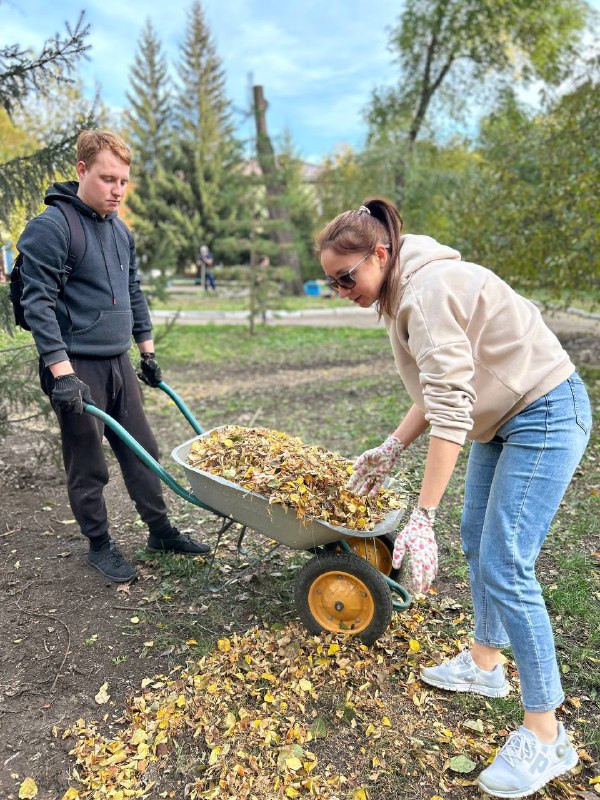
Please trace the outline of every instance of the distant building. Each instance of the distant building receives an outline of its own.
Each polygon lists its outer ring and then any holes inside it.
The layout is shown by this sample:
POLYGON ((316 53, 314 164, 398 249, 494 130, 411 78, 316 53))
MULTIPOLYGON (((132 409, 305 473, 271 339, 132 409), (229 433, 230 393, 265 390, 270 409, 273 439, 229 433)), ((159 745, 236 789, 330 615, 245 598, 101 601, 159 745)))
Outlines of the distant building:
MULTIPOLYGON (((308 162, 301 162, 303 178, 306 183, 315 184, 322 172, 324 167, 308 162)), ((243 174, 246 176, 254 175, 258 176, 262 175, 262 170, 256 158, 251 158, 245 162, 243 169, 243 174)))

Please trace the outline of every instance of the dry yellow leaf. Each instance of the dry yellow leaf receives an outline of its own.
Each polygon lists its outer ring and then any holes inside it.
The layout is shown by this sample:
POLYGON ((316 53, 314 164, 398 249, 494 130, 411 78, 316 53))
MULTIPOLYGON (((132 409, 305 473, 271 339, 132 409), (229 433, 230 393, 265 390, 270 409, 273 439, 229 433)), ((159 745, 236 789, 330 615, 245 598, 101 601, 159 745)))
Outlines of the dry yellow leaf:
POLYGON ((26 777, 20 786, 18 796, 20 800, 33 800, 33 798, 37 797, 38 792, 38 788, 36 783, 34 779, 30 777, 26 777))
POLYGON ((146 742, 148 738, 148 734, 145 730, 141 728, 137 728, 134 732, 131 738, 130 743, 135 746, 143 742, 146 742))
POLYGON ((106 681, 100 688, 98 692, 95 696, 95 700, 97 704, 104 704, 108 702, 111 696, 108 693, 108 684, 106 681))

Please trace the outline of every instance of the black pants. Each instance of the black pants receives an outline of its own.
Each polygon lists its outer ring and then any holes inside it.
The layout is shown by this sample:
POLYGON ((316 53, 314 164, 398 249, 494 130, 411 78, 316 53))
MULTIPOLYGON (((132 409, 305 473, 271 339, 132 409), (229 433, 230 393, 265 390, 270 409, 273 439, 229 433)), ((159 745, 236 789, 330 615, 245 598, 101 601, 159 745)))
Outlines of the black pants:
MULTIPOLYGON (((91 539, 105 535, 109 526, 103 490, 109 478, 102 442, 105 435, 119 463, 127 490, 141 518, 151 530, 158 531, 169 526, 168 513, 163 498, 160 480, 113 431, 105 427, 101 420, 86 413, 79 415, 54 409, 60 425, 63 455, 70 506, 83 534, 91 539)), ((113 358, 88 358, 72 357, 71 362, 78 377, 89 386, 94 404, 117 420, 154 458, 158 460, 158 447, 142 407, 141 388, 128 355, 124 354, 113 358)), ((55 380, 49 369, 40 364, 40 378, 42 390, 50 397, 55 380)))

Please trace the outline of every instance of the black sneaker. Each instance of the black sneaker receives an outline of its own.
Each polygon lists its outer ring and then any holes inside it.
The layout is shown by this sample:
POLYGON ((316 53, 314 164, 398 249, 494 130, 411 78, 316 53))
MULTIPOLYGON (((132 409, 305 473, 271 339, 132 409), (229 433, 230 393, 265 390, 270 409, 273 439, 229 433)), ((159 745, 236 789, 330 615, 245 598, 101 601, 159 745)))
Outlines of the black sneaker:
POLYGON ((167 536, 162 537, 156 534, 149 534, 145 550, 148 552, 169 552, 192 555, 204 555, 209 553, 211 548, 207 544, 195 541, 187 534, 179 532, 177 528, 172 528, 171 533, 167 536))
POLYGON ((133 580, 137 575, 135 567, 122 556, 115 542, 111 540, 99 550, 89 550, 87 558, 87 563, 93 568, 106 578, 116 583, 124 583, 133 580))

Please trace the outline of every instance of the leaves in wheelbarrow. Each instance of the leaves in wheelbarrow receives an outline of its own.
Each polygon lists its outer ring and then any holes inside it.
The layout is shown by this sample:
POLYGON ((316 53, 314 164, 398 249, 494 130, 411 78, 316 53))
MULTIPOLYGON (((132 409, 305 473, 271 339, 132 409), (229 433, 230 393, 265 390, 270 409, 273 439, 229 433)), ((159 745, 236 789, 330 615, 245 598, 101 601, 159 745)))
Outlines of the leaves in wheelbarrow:
POLYGON ((294 508, 299 519, 313 518, 356 530, 370 530, 391 511, 401 508, 405 505, 394 492, 383 489, 373 498, 358 496, 345 488, 352 471, 351 462, 320 447, 306 444, 300 439, 275 430, 237 426, 224 426, 193 442, 188 459, 190 466, 230 480, 249 490, 268 497, 270 503, 278 503, 294 508))

